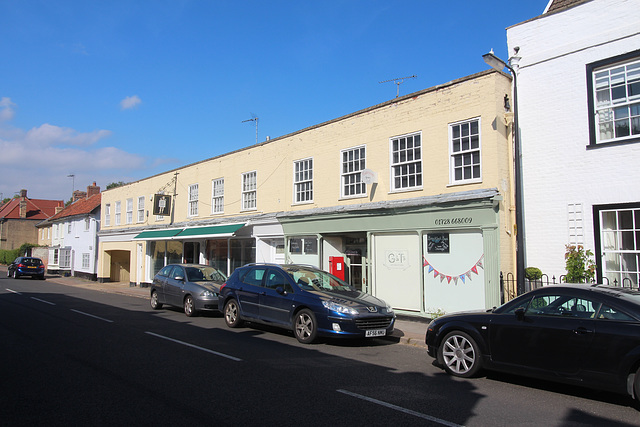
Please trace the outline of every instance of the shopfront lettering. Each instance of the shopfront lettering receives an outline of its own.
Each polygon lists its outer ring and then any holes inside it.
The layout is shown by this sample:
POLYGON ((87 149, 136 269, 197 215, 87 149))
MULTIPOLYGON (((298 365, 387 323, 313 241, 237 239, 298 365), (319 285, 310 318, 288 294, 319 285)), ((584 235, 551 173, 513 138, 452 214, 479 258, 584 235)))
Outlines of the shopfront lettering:
POLYGON ((474 221, 472 217, 453 217, 451 218, 440 218, 435 220, 435 225, 455 225, 470 224, 474 221))

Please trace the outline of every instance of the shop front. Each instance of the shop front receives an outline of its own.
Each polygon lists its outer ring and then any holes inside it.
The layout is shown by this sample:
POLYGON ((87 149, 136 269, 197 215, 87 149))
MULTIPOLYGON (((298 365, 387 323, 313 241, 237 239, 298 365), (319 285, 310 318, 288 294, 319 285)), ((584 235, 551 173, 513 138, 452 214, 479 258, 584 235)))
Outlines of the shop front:
POLYGON ((484 309, 500 303, 499 273, 501 264, 510 262, 510 258, 501 259, 500 240, 512 238, 506 233, 501 233, 500 216, 501 195, 495 190, 481 190, 407 200, 377 203, 337 209, 321 209, 282 214, 278 216, 285 233, 287 262, 311 264, 340 276, 353 286, 383 299, 400 312, 412 315, 429 317, 437 314, 470 309, 484 309))

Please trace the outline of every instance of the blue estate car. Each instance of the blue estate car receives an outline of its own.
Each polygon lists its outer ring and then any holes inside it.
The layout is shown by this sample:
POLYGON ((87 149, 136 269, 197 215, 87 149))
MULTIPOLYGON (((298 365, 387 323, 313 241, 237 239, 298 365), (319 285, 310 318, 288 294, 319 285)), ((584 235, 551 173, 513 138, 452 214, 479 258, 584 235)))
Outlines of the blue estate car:
POLYGON ((302 343, 311 343, 319 336, 357 338, 362 337, 378 337, 390 334, 394 327, 395 315, 391 307, 381 300, 371 295, 355 290, 344 282, 328 273, 313 267, 300 265, 250 264, 235 270, 221 289, 218 305, 223 314, 227 325, 232 328, 238 327, 245 321, 255 322, 279 327, 293 331, 296 338, 302 343))
POLYGON ((12 263, 8 265, 7 272, 7 277, 12 277, 16 279, 22 276, 28 276, 37 278, 41 280, 45 280, 45 267, 43 262, 40 258, 32 257, 17 257, 12 263))

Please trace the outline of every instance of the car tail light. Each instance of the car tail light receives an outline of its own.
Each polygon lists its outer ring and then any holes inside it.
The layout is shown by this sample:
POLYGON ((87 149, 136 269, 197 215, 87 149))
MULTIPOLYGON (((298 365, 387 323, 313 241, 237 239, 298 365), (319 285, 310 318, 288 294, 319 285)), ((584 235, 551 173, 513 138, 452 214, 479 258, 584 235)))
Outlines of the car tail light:
POLYGON ((226 282, 222 284, 219 291, 221 293, 224 287, 227 285, 226 282))
POLYGON ((17 268, 22 268, 26 267, 26 265, 21 263, 20 262, 17 266, 17 268))

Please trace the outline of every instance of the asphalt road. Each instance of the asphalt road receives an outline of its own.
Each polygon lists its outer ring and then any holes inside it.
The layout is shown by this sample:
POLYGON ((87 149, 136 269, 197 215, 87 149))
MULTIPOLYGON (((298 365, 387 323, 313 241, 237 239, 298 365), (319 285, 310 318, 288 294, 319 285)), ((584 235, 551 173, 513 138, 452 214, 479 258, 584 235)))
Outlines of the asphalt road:
POLYGON ((369 426, 410 425, 435 426, 501 426, 523 425, 542 426, 602 425, 623 426, 640 425, 640 412, 628 397, 498 374, 470 380, 452 378, 433 365, 424 348, 378 339, 362 341, 326 341, 312 345, 300 345, 290 333, 261 327, 228 329, 219 314, 188 318, 178 309, 151 310, 147 300, 124 295, 110 294, 44 281, 1 277, 0 284, 0 422, 4 425, 175 425, 284 426, 293 425, 369 426))

